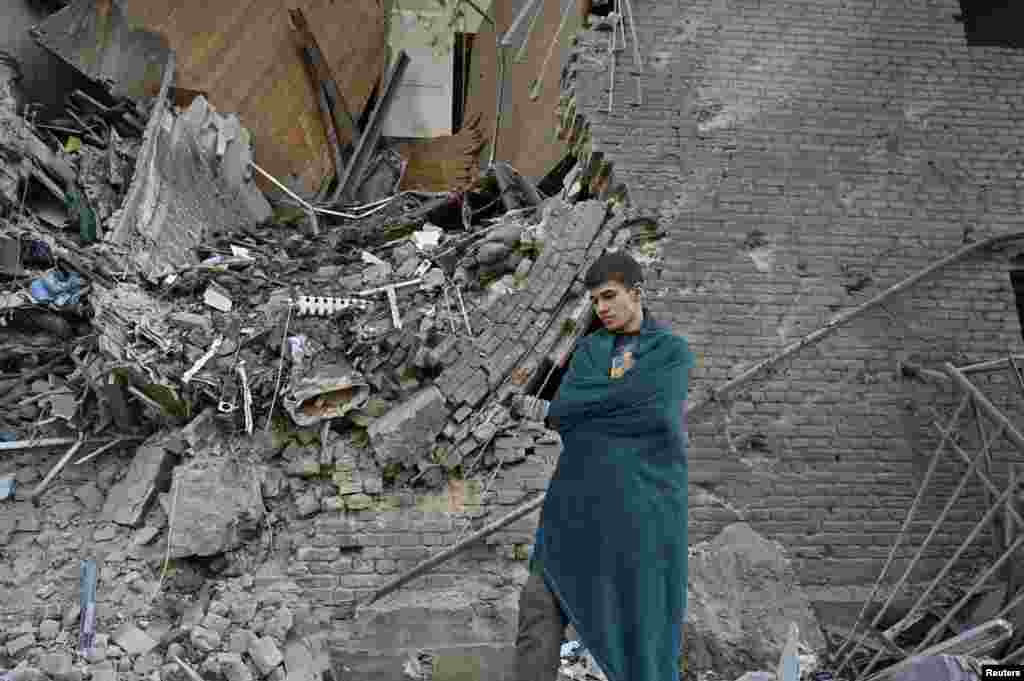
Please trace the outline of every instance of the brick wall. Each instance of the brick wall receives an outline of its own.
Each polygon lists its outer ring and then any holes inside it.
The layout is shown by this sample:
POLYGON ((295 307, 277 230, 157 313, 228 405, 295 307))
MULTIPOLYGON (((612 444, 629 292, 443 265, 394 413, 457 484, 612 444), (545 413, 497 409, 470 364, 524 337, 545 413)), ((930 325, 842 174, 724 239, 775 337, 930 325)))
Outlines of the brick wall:
MULTIPOLYGON (((607 114, 607 79, 582 60, 576 63, 576 111, 588 120, 592 147, 614 163, 616 180, 626 182, 636 209, 657 215, 670 233, 652 267, 652 311, 671 320, 704 360, 692 377, 695 398, 849 309, 974 239, 1023 229, 1020 145, 1024 119, 1024 51, 966 46, 957 2, 713 0, 662 2, 633 0, 645 66, 643 106, 633 105, 632 48, 620 53, 614 112, 607 114)), ((948 416, 958 399, 952 388, 922 385, 900 378, 897 362, 967 364, 1021 351, 1021 333, 1009 282, 1007 253, 983 254, 951 266, 780 367, 771 380, 753 385, 725 408, 691 425, 691 496, 708 504, 691 504, 691 538, 710 537, 738 514, 793 549, 808 584, 870 584, 877 575, 936 445, 929 405, 948 416)), ((937 570, 984 510, 981 486, 970 484, 968 500, 956 506, 921 574, 937 570)), ((936 492, 929 493, 924 518, 935 518, 966 466, 951 454, 940 464, 936 492)), ((1020 391, 1000 375, 978 380, 998 404, 1019 414, 1020 391)), ((1011 452, 1003 447, 994 469, 1002 481, 1011 452)), ((914 526, 911 539, 918 543, 930 527, 928 520, 914 526)), ((604 34, 581 36, 581 45, 602 44, 604 34)))
MULTIPOLYGON (((554 463, 554 457, 534 452, 527 459, 501 472, 488 487, 487 481, 451 482, 447 488, 429 492, 404 491, 380 496, 373 507, 364 510, 327 512, 290 529, 287 550, 290 560, 285 573, 304 589, 306 598, 330 610, 329 615, 336 619, 350 619, 355 600, 362 600, 379 587, 488 523, 505 515, 546 488, 554 463)), ((409 583, 403 590, 442 589, 460 585, 470 578, 483 580, 493 576, 494 587, 506 584, 511 565, 524 565, 540 512, 536 512, 512 524, 425 575, 409 583)))

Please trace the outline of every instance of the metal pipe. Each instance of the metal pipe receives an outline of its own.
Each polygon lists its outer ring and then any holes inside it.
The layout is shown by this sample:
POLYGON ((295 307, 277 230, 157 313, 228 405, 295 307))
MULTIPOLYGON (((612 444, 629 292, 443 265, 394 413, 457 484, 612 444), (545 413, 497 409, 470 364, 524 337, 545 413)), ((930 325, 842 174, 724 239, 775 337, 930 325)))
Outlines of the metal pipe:
MULTIPOLYGON (((907 580, 928 546, 963 492, 976 469, 990 450, 992 444, 1001 433, 997 430, 971 462, 970 466, 961 478, 956 488, 950 497, 940 515, 933 524, 931 529, 895 586, 892 590, 889 597, 869 625, 869 629, 877 627, 907 580)), ((922 596, 916 600, 909 610, 910 613, 914 613, 923 600, 922 596)))
MULTIPOLYGON (((905 518, 899 533, 890 549, 888 557, 871 593, 865 601, 846 640, 837 652, 837 658, 852 640, 859 624, 863 621, 869 605, 875 597, 884 579, 895 559, 897 549, 908 531, 930 481, 936 470, 946 444, 947 436, 940 441, 933 454, 924 478, 919 488, 916 496, 905 518)), ((837 675, 841 674, 854 655, 862 645, 867 636, 866 632, 844 658, 836 672, 837 675)), ((950 422, 956 424, 969 402, 969 398, 964 395, 950 422)))
MULTIPOLYGON (((990 478, 981 471, 976 471, 979 478, 985 486, 997 496, 1001 494, 999 488, 992 482, 990 478)), ((963 461, 969 462, 970 456, 954 441, 950 441, 954 451, 963 461)), ((1012 518, 1018 523, 1024 526, 1024 520, 1017 510, 1011 506, 1008 510, 1012 518)), ((937 422, 932 423, 940 433, 945 436, 948 431, 944 430, 937 422)))
POLYGON ((506 56, 504 50, 496 39, 496 50, 498 59, 499 75, 495 120, 490 151, 489 150, 488 168, 493 168, 496 156, 497 145, 499 137, 501 123, 503 112, 503 100, 505 87, 506 73, 506 56))
POLYGON ((534 31, 536 24, 543 13, 544 3, 542 0, 540 6, 533 15, 525 37, 516 54, 513 58, 513 63, 522 63, 525 58, 528 45, 534 31))
MULTIPOLYGON (((977 537, 994 516, 996 512, 1009 496, 1012 491, 1008 489, 986 513, 979 521, 933 580, 926 591, 919 597, 918 603, 925 601, 946 576, 963 553, 977 537)), ((860 673, 856 679, 860 679, 874 668, 881 656, 880 653, 875 655, 869 664, 860 673)), ((929 643, 931 638, 927 637, 912 653, 917 654, 925 644, 929 643)), ((944 618, 942 622, 943 626, 948 622, 948 618, 944 618)), ((1022 535, 1018 542, 1024 542, 1024 535, 1022 535)), ((933 627, 932 632, 937 632, 933 627)), ((1001 558, 999 564, 1003 563, 1001 558)))
POLYGON ((931 264, 875 296, 857 307, 837 315, 824 326, 794 342, 711 391, 710 395, 692 406, 688 413, 691 419, 703 417, 713 404, 722 402, 728 394, 768 372, 774 366, 804 349, 819 342, 850 322, 877 307, 890 298, 910 288, 926 277, 970 255, 1005 243, 1024 238, 1024 231, 996 236, 967 245, 931 264))
POLYGON ((922 658, 944 654, 953 655, 975 655, 980 656, 994 649, 1006 641, 1013 633, 1013 625, 1004 620, 995 619, 967 631, 955 637, 937 644, 919 654, 911 656, 896 664, 875 674, 865 681, 881 681, 907 669, 922 658))
POLYGON ((528 0, 518 14, 509 28, 501 38, 499 42, 499 48, 513 46, 513 37, 527 17, 537 4, 539 0, 528 0))
POLYGON ((998 408, 993 405, 984 394, 964 376, 962 372, 950 363, 946 362, 943 368, 964 392, 970 394, 976 401, 979 407, 998 425, 1002 426, 1007 436, 1020 451, 1024 454, 1024 437, 998 408))
POLYGON ((632 0, 622 0, 625 8, 629 15, 629 20, 633 44, 635 68, 641 72, 644 68, 642 58, 639 48, 639 44, 636 27, 635 16, 632 5, 632 0))
MULTIPOLYGON (((992 371, 1004 369, 1008 367, 1010 362, 1010 358, 992 360, 959 367, 960 371, 965 374, 992 371)), ((1024 361, 1024 355, 1015 355, 1011 356, 1014 361, 1024 361)))
MULTIPOLYGON (((971 599, 988 579, 1000 569, 1003 564, 1020 546, 1024 545, 1024 534, 1022 534, 976 581, 974 585, 963 596, 932 629, 914 652, 919 652, 922 648, 932 641, 939 632, 943 631, 952 619, 971 599)), ((1008 499, 1013 490, 1008 488, 1006 498, 1008 499)))

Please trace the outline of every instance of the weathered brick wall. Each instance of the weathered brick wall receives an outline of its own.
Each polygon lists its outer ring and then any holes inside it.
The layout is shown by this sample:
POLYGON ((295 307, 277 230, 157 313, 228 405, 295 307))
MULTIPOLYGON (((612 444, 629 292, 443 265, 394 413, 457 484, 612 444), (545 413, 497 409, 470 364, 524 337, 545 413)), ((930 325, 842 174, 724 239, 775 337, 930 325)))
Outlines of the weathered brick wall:
MULTIPOLYGON (((643 106, 633 106, 632 49, 620 54, 614 112, 607 114, 607 78, 585 70, 576 78, 576 110, 588 120, 593 149, 605 153, 638 208, 657 215, 670 233, 652 270, 652 310, 672 321, 704 360, 693 376, 695 398, 826 322, 972 240, 1023 229, 1020 139, 1024 131, 1024 53, 998 48, 967 48, 956 0, 905 3, 894 0, 810 1, 698 0, 686 3, 633 0, 645 65, 643 106)), ((794 550, 805 583, 870 583, 877 575, 936 444, 929 404, 948 415, 958 399, 951 388, 928 387, 899 378, 898 361, 966 364, 1022 351, 1006 255, 980 255, 948 268, 782 366, 771 381, 758 383, 707 419, 691 424, 691 496, 708 504, 691 504, 691 538, 710 537, 738 513, 794 550)), ((958 504, 924 567, 934 573, 982 512, 981 487, 971 483, 969 500, 958 504)), ((926 517, 935 518, 966 466, 948 454, 940 465, 938 490, 928 495, 926 517)), ((978 380, 1005 409, 1021 401, 1014 384, 978 380)), ((1009 450, 1002 448, 994 470, 1004 479, 1009 450)), ((919 541, 931 525, 916 523, 911 540, 919 541)))
MULTIPOLYGON (((446 488, 430 492, 405 491, 381 496, 373 506, 363 510, 327 512, 289 529, 286 551, 292 559, 284 572, 303 588, 306 597, 326 610, 325 614, 334 619, 350 619, 355 600, 362 600, 382 585, 488 523, 506 514, 547 487, 555 457, 537 450, 496 477, 492 486, 478 480, 451 482, 446 488)), ((486 579, 492 576, 495 587, 507 583, 510 565, 524 563, 539 516, 536 512, 512 524, 424 576, 409 583, 403 590, 443 589, 463 584, 467 578, 486 579)))

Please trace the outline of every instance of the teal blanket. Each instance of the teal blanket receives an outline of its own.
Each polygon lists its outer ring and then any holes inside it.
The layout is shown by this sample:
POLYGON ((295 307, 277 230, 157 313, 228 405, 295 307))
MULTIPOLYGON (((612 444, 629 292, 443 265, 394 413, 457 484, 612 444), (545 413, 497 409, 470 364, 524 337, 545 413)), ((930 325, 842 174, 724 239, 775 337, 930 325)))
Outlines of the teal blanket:
POLYGON ((603 329, 583 339, 547 415, 561 433, 563 450, 543 504, 533 565, 539 570, 580 637, 610 681, 677 681, 679 673, 680 630, 685 614, 687 579, 687 458, 682 409, 686 399, 692 356, 684 339, 652 323, 644 323, 634 354, 634 366, 619 379, 609 377, 614 336, 603 329))

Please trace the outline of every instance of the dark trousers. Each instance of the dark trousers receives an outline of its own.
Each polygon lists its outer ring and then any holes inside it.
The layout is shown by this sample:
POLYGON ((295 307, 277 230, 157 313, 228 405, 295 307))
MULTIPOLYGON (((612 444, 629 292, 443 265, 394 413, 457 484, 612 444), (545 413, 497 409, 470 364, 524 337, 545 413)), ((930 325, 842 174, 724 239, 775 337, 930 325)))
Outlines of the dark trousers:
POLYGON ((563 637, 568 622, 555 597, 548 589, 542 576, 531 573, 520 594, 516 648, 516 681, 556 681, 560 664, 560 654, 563 637))
MULTIPOLYGON (((557 681, 563 638, 568 622, 556 598, 547 587, 542 576, 531 573, 520 594, 516 646, 516 681, 557 681)), ((686 675, 687 668, 686 637, 681 637, 682 675, 686 675)))

